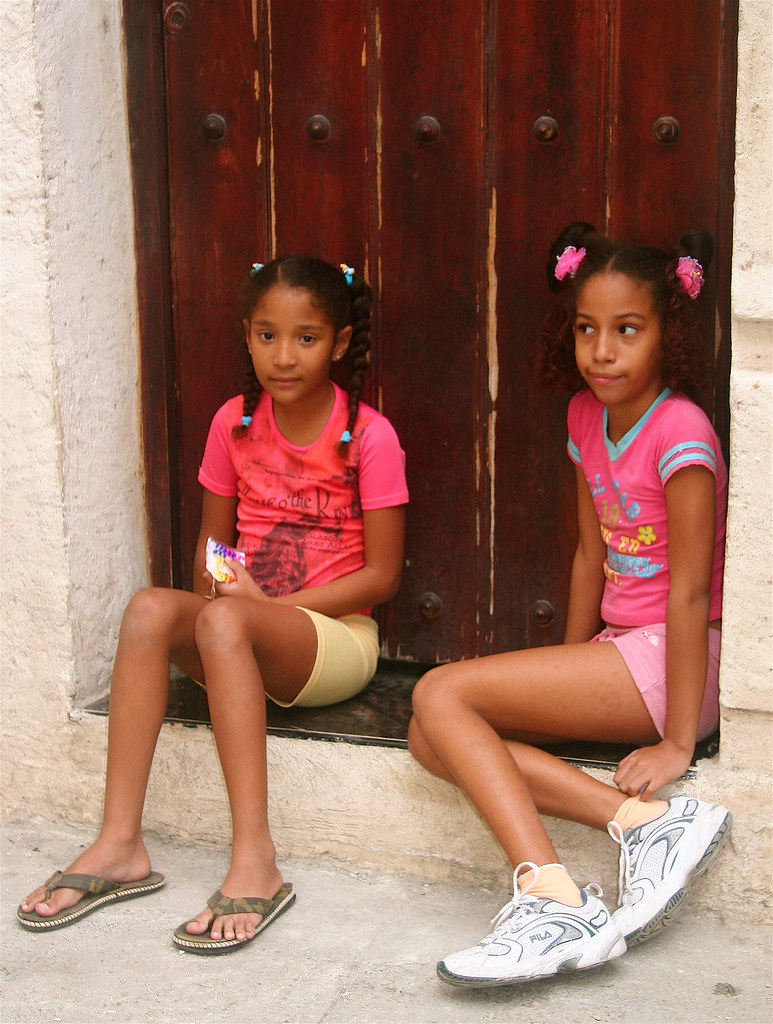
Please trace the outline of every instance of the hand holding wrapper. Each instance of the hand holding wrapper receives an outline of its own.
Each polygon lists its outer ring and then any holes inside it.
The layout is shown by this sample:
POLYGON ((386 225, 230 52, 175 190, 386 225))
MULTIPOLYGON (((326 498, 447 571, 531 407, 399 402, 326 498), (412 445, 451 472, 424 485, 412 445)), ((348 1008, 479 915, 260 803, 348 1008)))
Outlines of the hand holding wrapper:
POLYGON ((211 538, 207 539, 205 567, 212 577, 214 590, 214 582, 236 583, 236 577, 227 564, 226 557, 241 564, 246 565, 245 554, 211 538))

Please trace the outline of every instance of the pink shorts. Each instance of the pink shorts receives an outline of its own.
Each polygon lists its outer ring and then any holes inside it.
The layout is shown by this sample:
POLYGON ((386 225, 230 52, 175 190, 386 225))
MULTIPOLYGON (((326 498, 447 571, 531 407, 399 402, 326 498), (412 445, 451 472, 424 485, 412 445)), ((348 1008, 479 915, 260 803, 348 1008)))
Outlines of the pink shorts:
MULTIPOLYGON (((620 652, 657 730, 662 737, 665 731, 667 704, 666 669, 666 630, 664 622, 643 627, 619 628, 607 627, 590 641, 611 641, 620 652)), ((718 683, 721 640, 721 630, 708 628, 708 669, 703 703, 699 722, 697 739, 703 739, 715 732, 719 722, 719 692, 718 683)))

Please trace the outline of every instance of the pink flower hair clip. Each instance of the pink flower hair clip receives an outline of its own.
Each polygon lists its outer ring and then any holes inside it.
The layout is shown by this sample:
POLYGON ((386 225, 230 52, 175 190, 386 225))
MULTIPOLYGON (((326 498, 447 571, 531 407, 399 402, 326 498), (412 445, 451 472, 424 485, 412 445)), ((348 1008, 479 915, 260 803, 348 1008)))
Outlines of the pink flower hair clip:
POLYGON ((691 299, 696 299, 700 293, 704 284, 704 274, 702 265, 694 258, 689 256, 683 256, 678 259, 676 271, 676 275, 680 281, 684 290, 691 299))
POLYGON ((557 280, 562 281, 567 276, 574 278, 580 265, 586 254, 586 250, 583 246, 579 249, 571 245, 566 247, 561 255, 557 259, 554 275, 557 280))

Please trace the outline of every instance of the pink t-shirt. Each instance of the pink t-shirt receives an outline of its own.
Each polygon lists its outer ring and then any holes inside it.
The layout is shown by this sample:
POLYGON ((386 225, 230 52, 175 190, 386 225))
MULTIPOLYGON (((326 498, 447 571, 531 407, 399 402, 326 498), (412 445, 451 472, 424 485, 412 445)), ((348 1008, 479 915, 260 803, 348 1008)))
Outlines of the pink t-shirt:
POLYGON ((234 441, 231 429, 241 421, 243 403, 240 395, 227 401, 218 411, 212 421, 197 480, 212 493, 228 497, 238 495, 237 515, 238 549, 245 551, 248 571, 267 595, 278 596, 330 582, 364 566, 363 511, 402 505, 408 501, 404 455, 393 427, 383 415, 361 402, 345 460, 339 455, 338 442, 348 418, 348 400, 345 392, 335 384, 335 403, 327 424, 317 440, 304 448, 291 444, 276 427, 270 395, 262 393, 246 437, 234 441))
POLYGON ((665 622, 670 581, 667 552, 667 515, 664 486, 674 473, 689 465, 705 466, 715 477, 716 505, 716 535, 710 597, 710 620, 721 617, 727 489, 727 472, 718 438, 704 412, 683 394, 664 390, 644 415, 616 445, 608 439, 606 407, 587 390, 573 397, 568 410, 568 455, 582 469, 591 492, 607 552, 604 568, 606 579, 600 614, 606 622, 623 626, 641 626, 665 622))

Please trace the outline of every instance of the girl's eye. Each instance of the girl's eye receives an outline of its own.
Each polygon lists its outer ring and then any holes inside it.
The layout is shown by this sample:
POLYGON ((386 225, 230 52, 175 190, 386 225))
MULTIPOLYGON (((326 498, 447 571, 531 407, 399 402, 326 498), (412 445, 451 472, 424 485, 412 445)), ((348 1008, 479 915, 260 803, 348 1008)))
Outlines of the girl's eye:
POLYGON ((309 334, 306 334, 301 336, 300 340, 305 344, 311 344, 316 340, 314 336, 309 334))
POLYGON ((620 327, 620 333, 625 336, 634 336, 637 332, 637 328, 633 325, 627 324, 620 327))
POLYGON ((575 327, 576 333, 582 335, 589 334, 592 330, 591 324, 585 323, 578 323, 575 327))
POLYGON ((273 336, 271 332, 267 331, 259 331, 258 336, 259 340, 266 342, 273 340, 273 336))

